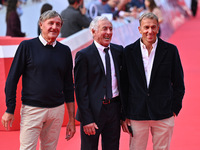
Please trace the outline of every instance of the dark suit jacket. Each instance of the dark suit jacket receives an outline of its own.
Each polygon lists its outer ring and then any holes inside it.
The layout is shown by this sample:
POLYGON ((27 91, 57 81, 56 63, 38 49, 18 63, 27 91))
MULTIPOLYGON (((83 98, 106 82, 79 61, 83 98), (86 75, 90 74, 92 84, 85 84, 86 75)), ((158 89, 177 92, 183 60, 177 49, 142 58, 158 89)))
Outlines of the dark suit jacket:
MULTIPOLYGON (((105 95, 106 89, 106 78, 104 69, 103 64, 98 51, 94 43, 89 46, 81 51, 77 52, 75 60, 75 66, 74 70, 75 84, 76 98, 78 106, 78 109, 76 117, 77 120, 82 122, 83 125, 90 124, 88 123, 96 122, 98 119, 102 104, 102 101, 105 95)), ((120 67, 122 64, 122 57, 123 47, 118 45, 112 44, 110 44, 110 48, 112 55, 115 67, 116 74, 118 82, 119 92, 120 90, 120 76, 119 78, 120 67)))
POLYGON ((82 13, 77 9, 74 9, 73 7, 69 5, 68 7, 61 12, 61 15, 63 19, 63 24, 61 30, 61 37, 67 37, 71 35, 76 33, 76 32, 80 31, 84 28, 85 28, 89 27, 90 23, 89 17, 88 19, 85 15, 80 14, 82 13))
POLYGON ((121 81, 122 83, 122 87, 123 102, 127 118, 134 120, 158 120, 168 118, 172 116, 174 112, 177 116, 182 107, 182 99, 184 95, 185 91, 184 83, 183 78, 183 71, 177 47, 164 41, 159 38, 152 69, 150 81, 149 88, 147 88, 146 80, 141 50, 140 45, 140 38, 134 43, 126 47, 124 51, 124 58, 122 70, 122 77, 121 81))

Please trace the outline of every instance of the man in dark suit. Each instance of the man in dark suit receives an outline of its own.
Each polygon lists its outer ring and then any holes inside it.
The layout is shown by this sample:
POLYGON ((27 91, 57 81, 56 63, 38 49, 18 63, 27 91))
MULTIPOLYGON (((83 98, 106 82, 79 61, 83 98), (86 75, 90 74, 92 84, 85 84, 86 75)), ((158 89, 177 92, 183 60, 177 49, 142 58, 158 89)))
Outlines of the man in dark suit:
POLYGON ((182 107, 182 101, 185 91, 183 76, 183 70, 177 48, 173 45, 162 40, 156 36, 159 30, 158 18, 152 13, 145 13, 139 18, 140 25, 138 29, 142 36, 142 37, 132 44, 127 46, 124 51, 124 59, 122 69, 122 77, 121 81, 122 85, 122 94, 126 118, 127 118, 122 127, 125 132, 129 132, 127 126, 131 126, 133 132, 133 136, 130 140, 130 150, 146 150, 149 132, 150 129, 152 136, 154 150, 169 150, 174 124, 174 117, 178 115, 182 107))
POLYGON ((120 86, 120 81, 119 74, 122 62, 122 55, 123 47, 115 44, 110 43, 112 36, 112 24, 106 17, 102 17, 97 17, 91 22, 90 27, 91 32, 93 36, 94 41, 91 45, 84 49, 80 51, 76 54, 74 74, 75 78, 75 86, 76 96, 78 107, 77 116, 77 120, 81 122, 81 150, 97 150, 98 148, 99 135, 101 134, 102 140, 102 150, 119 150, 120 126, 120 119, 121 105, 119 96, 120 86))
POLYGON ((63 25, 61 29, 61 37, 67 37, 72 35, 79 31, 80 31, 84 28, 86 28, 88 27, 90 23, 90 19, 85 15, 86 13, 86 9, 83 4, 83 0, 68 0, 69 4, 69 6, 61 12, 61 15, 63 19, 63 25))

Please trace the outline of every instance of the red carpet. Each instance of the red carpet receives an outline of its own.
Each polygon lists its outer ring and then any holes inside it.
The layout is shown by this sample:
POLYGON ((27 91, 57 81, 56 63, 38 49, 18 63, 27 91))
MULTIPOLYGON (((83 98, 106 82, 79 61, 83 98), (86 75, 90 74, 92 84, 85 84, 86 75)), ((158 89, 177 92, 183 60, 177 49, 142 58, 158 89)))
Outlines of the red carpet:
POLYGON ((200 150, 200 139, 199 141, 200 133, 200 122, 199 118, 200 114, 200 94, 199 90, 200 82, 200 66, 199 68, 200 60, 200 48, 199 44, 200 40, 200 32, 199 28, 200 24, 200 11, 198 11, 196 18, 192 18, 189 20, 177 30, 169 40, 169 42, 173 43, 178 47, 182 62, 185 75, 185 81, 186 93, 183 102, 183 108, 180 114, 176 119, 175 128, 172 140, 171 146, 171 150, 200 150))
MULTIPOLYGON (((169 42, 174 44, 178 47, 180 54, 184 70, 185 75, 185 79, 186 93, 183 102, 183 108, 179 116, 176 118, 175 123, 174 133, 172 139, 171 150, 200 150, 200 139, 199 141, 200 133, 200 119, 199 121, 200 113, 200 98, 199 94, 200 78, 200 46, 198 45, 200 41, 200 29, 199 31, 200 23, 200 10, 195 18, 191 18, 175 32, 169 40, 169 42)), ((19 149, 19 131, 12 131, 8 132, 4 131, 0 131, 0 150, 15 150, 19 149)), ((76 129, 77 131, 74 138, 69 141, 65 141, 65 127, 62 128, 59 141, 57 150, 80 150, 80 136, 79 125, 76 129)), ((127 134, 122 133, 120 143, 120 150, 128 150, 129 144, 129 138, 127 134)), ((150 137, 147 150, 152 150, 151 138, 150 137)))

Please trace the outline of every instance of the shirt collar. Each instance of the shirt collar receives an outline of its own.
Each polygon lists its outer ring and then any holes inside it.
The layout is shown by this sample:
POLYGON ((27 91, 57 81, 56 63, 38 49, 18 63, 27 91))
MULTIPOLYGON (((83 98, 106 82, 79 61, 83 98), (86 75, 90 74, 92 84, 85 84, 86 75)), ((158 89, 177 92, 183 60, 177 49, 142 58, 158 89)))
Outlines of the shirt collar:
MULTIPOLYGON (((157 37, 155 43, 152 44, 152 48, 153 46, 152 50, 155 50, 155 46, 156 47, 158 42, 158 38, 157 37)), ((143 43, 140 37, 140 44, 142 49, 146 49, 146 47, 143 43)))
MULTIPOLYGON (((40 33, 39 38, 39 39, 44 46, 46 46, 48 43, 42 36, 40 33)), ((54 48, 56 44, 56 40, 55 40, 52 45, 54 48)))
MULTIPOLYGON (((94 43, 98 50, 100 50, 104 52, 104 48, 107 48, 103 46, 98 43, 94 40, 94 43)), ((107 46, 110 47, 110 45, 107 46)))

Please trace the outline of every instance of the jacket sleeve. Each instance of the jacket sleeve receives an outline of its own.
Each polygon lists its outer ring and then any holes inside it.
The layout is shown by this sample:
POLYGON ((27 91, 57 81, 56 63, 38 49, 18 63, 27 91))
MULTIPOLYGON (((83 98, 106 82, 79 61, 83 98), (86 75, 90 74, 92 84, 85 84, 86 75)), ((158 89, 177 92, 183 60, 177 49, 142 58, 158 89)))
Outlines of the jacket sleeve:
POLYGON ((88 79, 87 81, 88 68, 86 56, 84 56, 84 54, 79 51, 80 52, 77 52, 75 59, 75 66, 74 70, 75 86, 76 98, 78 106, 78 110, 80 111, 81 119, 82 124, 85 125, 89 124, 90 123, 94 122, 94 120, 92 112, 90 108, 89 100, 88 89, 88 79))
POLYGON ((184 77, 183 70, 180 58, 177 48, 175 47, 174 57, 173 61, 174 61, 172 65, 173 65, 172 75, 172 79, 173 95, 173 108, 172 106, 173 112, 177 115, 178 115, 182 107, 182 101, 185 91, 184 81, 184 77))
POLYGON ((126 49, 124 49, 123 54, 122 64, 122 68, 120 77, 121 85, 121 89, 122 105, 123 119, 127 118, 126 117, 126 114, 128 99, 129 83, 127 68, 126 63, 126 49))
POLYGON ((91 21, 86 15, 82 15, 80 12, 77 19, 77 24, 82 28, 88 28, 90 24, 91 21))

